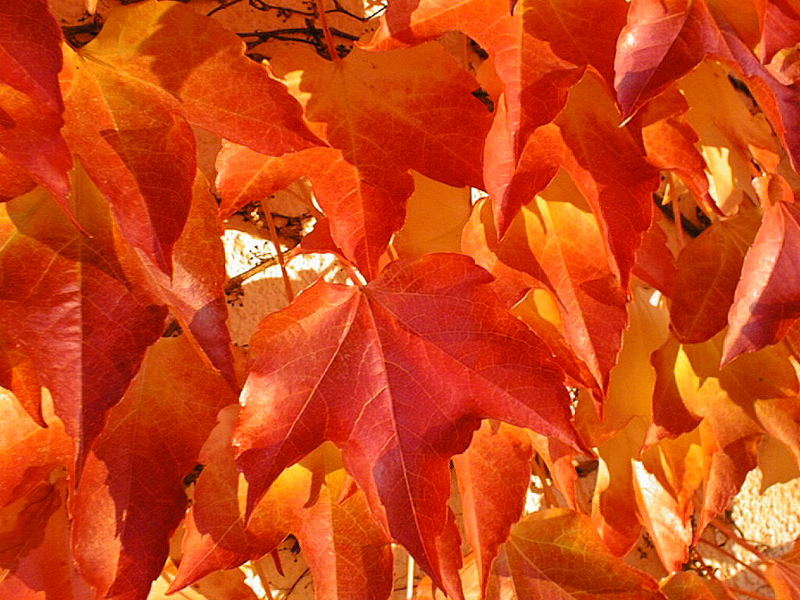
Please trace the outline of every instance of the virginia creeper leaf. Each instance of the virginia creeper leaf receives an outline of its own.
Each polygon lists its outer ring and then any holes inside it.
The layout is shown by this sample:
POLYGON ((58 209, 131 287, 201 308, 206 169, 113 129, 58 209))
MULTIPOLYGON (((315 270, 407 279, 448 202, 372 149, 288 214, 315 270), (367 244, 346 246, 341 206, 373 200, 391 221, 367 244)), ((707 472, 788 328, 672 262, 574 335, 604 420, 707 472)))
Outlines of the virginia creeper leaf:
POLYGON ((735 597, 730 594, 723 585, 712 579, 706 579, 692 571, 683 571, 670 576, 661 586, 662 592, 671 600, 734 600, 735 597))
POLYGON ((176 3, 150 1, 116 9, 109 14, 100 35, 80 51, 81 55, 96 60, 130 77, 161 87, 179 100, 189 121, 216 134, 264 153, 277 155, 316 145, 319 141, 302 122, 300 106, 291 98, 283 85, 270 77, 266 69, 245 57, 243 43, 237 36, 212 20, 176 3))
POLYGON ((590 518, 566 509, 550 509, 529 515, 512 529, 511 537, 505 547, 510 575, 513 581, 517 598, 543 598, 557 600, 588 598, 630 600, 663 600, 664 596, 659 592, 657 583, 649 576, 627 565, 611 554, 598 537, 590 518))
POLYGON ((218 409, 235 401, 235 395, 223 379, 204 365, 185 336, 175 338, 162 338, 148 350, 139 372, 118 405, 110 411, 107 427, 99 437, 87 459, 80 482, 71 497, 72 535, 73 552, 85 578, 104 596, 146 599, 152 582, 160 574, 169 550, 168 539, 183 517, 186 503, 183 479, 195 467, 200 447, 213 427, 218 409))
POLYGON ((482 188, 481 159, 483 143, 491 121, 491 114, 472 93, 480 86, 439 44, 432 42, 417 47, 376 53, 355 49, 342 61, 335 63, 323 59, 309 51, 300 83, 300 93, 311 95, 305 107, 308 121, 321 124, 325 138, 332 146, 341 150, 345 160, 357 167, 368 181, 384 170, 406 171, 411 168, 431 178, 456 187, 467 185, 482 188))
POLYGON ((512 525, 518 521, 523 511, 530 480, 532 455, 531 444, 526 433, 506 425, 485 421, 475 434, 468 450, 454 459, 461 499, 466 536, 475 554, 481 579, 482 590, 485 592, 493 562, 501 546, 508 537, 512 525))
POLYGON ((316 198, 328 218, 332 238, 347 258, 353 261, 369 279, 377 275, 379 258, 385 251, 392 234, 402 226, 405 213, 405 202, 413 190, 413 181, 409 175, 389 168, 383 171, 371 170, 370 175, 364 174, 343 158, 341 151, 333 148, 315 148, 279 157, 268 157, 241 146, 226 144, 218 158, 218 172, 217 187, 223 201, 220 211, 226 216, 250 202, 259 201, 305 176, 311 179, 316 198))
POLYGON ((172 272, 172 249, 185 224, 191 202, 192 188, 196 167, 194 133, 181 114, 179 105, 169 94, 125 75, 121 72, 69 52, 64 78, 68 90, 65 95, 67 124, 64 132, 71 147, 100 191, 109 201, 116 221, 128 242, 145 252, 150 259, 168 275, 172 272))
POLYGON ((715 222, 683 248, 677 259, 677 274, 674 293, 670 307, 671 323, 678 339, 687 343, 697 343, 706 341, 715 335, 727 325, 727 314, 734 298, 734 294, 741 272, 743 260, 760 224, 760 213, 754 210, 744 211, 731 219, 715 222))
POLYGON ((687 562, 689 555, 689 548, 693 541, 690 515, 682 512, 676 500, 653 473, 649 472, 642 462, 633 460, 633 485, 638 509, 644 525, 648 532, 662 563, 668 572, 677 572, 687 562))
POLYGON ((233 405, 220 413, 219 422, 203 448, 200 459, 206 466, 198 483, 183 543, 184 556, 171 590, 177 590, 212 570, 234 566, 270 553, 290 532, 295 535, 312 572, 316 597, 385 598, 391 589, 392 557, 388 539, 372 516, 363 493, 357 492, 344 498, 347 477, 337 450, 328 445, 320 447, 302 461, 284 471, 257 505, 246 527, 240 512, 238 474, 235 467, 231 437, 239 408, 233 405))
POLYGON ((0 9, 0 151, 30 174, 32 178, 45 187, 57 198, 62 207, 66 208, 69 189, 68 172, 72 165, 70 154, 59 130, 63 124, 62 114, 64 108, 58 81, 58 74, 62 66, 60 28, 50 11, 46 0, 33 0, 29 2, 9 2, 0 9))
POLYGON ((780 340, 794 321, 800 316, 800 290, 793 275, 800 267, 800 259, 796 250, 800 241, 800 209, 792 203, 778 201, 774 205, 765 207, 763 221, 744 260, 741 277, 737 285, 732 305, 728 315, 729 328, 725 340, 722 364, 728 363, 742 353, 755 351, 780 340))
POLYGON ((186 225, 174 247, 173 260, 173 275, 171 279, 165 274, 135 252, 130 252, 126 243, 119 244, 120 258, 127 275, 150 293, 155 304, 166 304, 183 329, 197 345, 211 364, 236 388, 236 380, 230 343, 230 333, 227 327, 227 309, 224 293, 226 278, 224 256, 217 217, 217 205, 205 178, 198 172, 194 182, 191 206, 186 225))
POLYGON ((284 310, 266 317, 251 343, 254 361, 242 398, 244 408, 233 440, 239 449, 237 461, 250 483, 248 499, 249 512, 284 467, 297 461, 326 439, 343 449, 346 466, 369 496, 374 512, 382 503, 391 533, 450 594, 460 596, 456 573, 449 571, 456 559, 439 551, 442 544, 453 548, 456 534, 446 502, 449 496, 448 457, 465 450, 481 418, 494 418, 530 427, 579 447, 570 422, 562 376, 541 341, 508 313, 487 285, 492 278, 465 256, 433 253, 418 260, 394 262, 375 280, 363 289, 316 283, 284 310))
POLYGON ((146 348, 155 341, 163 330, 165 310, 149 303, 125 278, 114 251, 108 209, 86 174, 80 169, 73 172, 73 199, 76 203, 75 214, 81 225, 92 237, 80 232, 65 219, 47 192, 39 188, 4 205, 18 232, 4 244, 0 258, 0 321, 10 343, 24 351, 33 362, 40 382, 52 392, 56 411, 76 445, 78 471, 93 441, 102 430, 107 410, 118 402, 139 367, 146 348))
MULTIPOLYGON (((55 483, 41 482, 24 500, 26 514, 21 521, 27 525, 22 540, 18 540, 15 549, 19 553, 13 565, 13 572, 3 578, 3 571, 9 565, 5 561, 4 553, 0 553, 0 597, 18 600, 40 600, 44 598, 57 598, 65 600, 94 600, 97 594, 78 573, 71 555, 69 541, 69 518, 66 506, 66 481, 61 477, 55 483)), ((10 541, 0 532, 0 543, 4 546, 10 541)), ((2 513, 6 509, 0 509, 0 521, 4 521, 2 513)))

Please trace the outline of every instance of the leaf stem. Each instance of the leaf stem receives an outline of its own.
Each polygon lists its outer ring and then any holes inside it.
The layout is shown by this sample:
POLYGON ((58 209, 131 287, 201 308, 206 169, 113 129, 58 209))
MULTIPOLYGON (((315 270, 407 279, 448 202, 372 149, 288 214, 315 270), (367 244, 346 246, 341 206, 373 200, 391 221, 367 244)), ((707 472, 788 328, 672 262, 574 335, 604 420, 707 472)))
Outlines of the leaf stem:
POLYGON ((288 274, 286 270, 286 266, 282 249, 278 237, 277 232, 269 205, 269 200, 265 199, 262 203, 264 206, 265 217, 267 222, 270 238, 275 248, 276 254, 280 267, 286 293, 289 304, 293 302, 294 298, 294 294, 288 274))
POLYGON ((324 37, 331 60, 335 63, 341 62, 341 59, 337 52, 333 36, 328 24, 327 17, 327 13, 324 6, 324 0, 315 0, 315 3, 320 24, 324 34, 324 37))

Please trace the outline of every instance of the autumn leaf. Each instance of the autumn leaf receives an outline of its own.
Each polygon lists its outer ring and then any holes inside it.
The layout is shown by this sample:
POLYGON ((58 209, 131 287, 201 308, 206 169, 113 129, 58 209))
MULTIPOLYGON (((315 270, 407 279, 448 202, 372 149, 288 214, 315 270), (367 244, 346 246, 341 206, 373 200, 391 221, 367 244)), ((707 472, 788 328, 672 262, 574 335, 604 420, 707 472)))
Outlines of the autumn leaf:
POLYGON ((678 257, 676 266, 678 274, 670 308, 671 322, 678 338, 685 343, 698 343, 708 340, 724 328, 728 321, 728 310, 733 302, 735 289, 738 283, 745 255, 760 224, 759 211, 751 210, 742 212, 731 219, 715 222, 684 247, 678 257), (697 282, 706 282, 698 287, 697 282))
POLYGON ((48 8, 47 0, 34 0, 30 2, 10 3, 0 8, 0 116, 0 152, 15 165, 25 170, 35 181, 48 189, 63 208, 67 208, 67 197, 70 187, 68 172, 72 166, 70 153, 60 131, 64 121, 62 117, 64 107, 58 82, 58 74, 62 66, 60 29, 48 8))
POLYGON ((155 264, 169 276, 172 271, 172 249, 185 224, 191 202, 192 188, 196 168, 194 135, 188 123, 182 116, 177 102, 167 93, 146 85, 119 72, 70 52, 63 77, 66 92, 67 120, 65 131, 67 140, 98 189, 109 202, 116 221, 129 243, 145 252, 155 264))
POLYGON ((149 1, 116 9, 109 14, 101 34, 81 50, 80 54, 130 78, 165 90, 178 99, 188 120, 223 137, 265 153, 278 155, 316 145, 319 141, 302 122, 300 106, 289 95, 283 85, 270 77, 266 69, 245 58, 243 44, 237 36, 213 21, 180 4, 149 1), (236 85, 218 85, 219 80, 236 81, 236 85))
POLYGON ((368 180, 387 170, 405 171, 413 169, 426 176, 455 187, 467 185, 482 187, 481 158, 483 143, 492 115, 472 93, 479 87, 475 79, 455 62, 439 44, 431 42, 412 48, 376 53, 355 49, 344 59, 337 63, 323 60, 315 54, 299 54, 305 68, 299 82, 299 94, 307 94, 306 117, 313 124, 317 123, 328 143, 341 151, 345 160, 359 169, 368 180), (435 96, 428 93, 432 89, 439 90, 435 96))
POLYGON ((316 598, 340 597, 381 598, 388 594, 391 584, 392 555, 388 539, 371 515, 364 494, 358 491, 345 497, 346 486, 349 479, 343 469, 338 451, 327 445, 320 447, 302 461, 284 471, 256 506, 246 526, 238 497, 244 492, 234 462, 234 450, 230 442, 239 407, 231 406, 220 413, 219 422, 203 448, 200 459, 205 464, 188 518, 181 565, 170 590, 177 591, 215 569, 229 568, 272 552, 290 532, 295 535, 312 572, 316 598), (362 548, 369 548, 369 556, 361 552, 362 548))
POLYGON ((163 331, 165 310, 151 304, 126 279, 116 257, 112 242, 108 209, 85 173, 77 169, 73 174, 73 201, 79 201, 74 214, 91 237, 79 232, 63 215, 47 192, 39 188, 4 205, 7 217, 17 229, 5 240, 0 257, 0 277, 3 281, 0 297, 0 319, 10 344, 22 350, 32 361, 40 382, 52 392, 56 411, 76 445, 76 459, 79 471, 91 445, 103 428, 106 412, 119 401, 138 369, 146 349, 163 331))
POLYGON ((512 579, 517 598, 547 597, 568 599, 572 598, 635 599, 640 600, 663 599, 656 582, 647 575, 627 565, 609 552, 598 537, 590 520, 584 516, 566 509, 550 509, 529 515, 513 528, 505 550, 507 557, 508 575, 512 579))
POLYGON ((454 459, 462 505, 466 536, 475 554, 480 574, 482 590, 486 590, 492 565, 501 545, 507 539, 512 525, 518 521, 523 511, 530 481, 532 452, 531 443, 526 434, 505 424, 498 424, 485 421, 475 434, 468 450, 454 459))
POLYGON ((259 201, 303 177, 310 178, 317 200, 328 219, 331 237, 347 258, 357 265, 367 278, 373 278, 379 272, 379 260, 385 251, 393 233, 401 228, 405 214, 405 202, 413 190, 413 181, 408 174, 392 170, 370 172, 376 176, 372 179, 343 158, 342 152, 333 148, 315 148, 279 157, 268 157, 243 147, 226 144, 218 157, 218 172, 217 187, 224 201, 220 209, 225 217, 250 202, 259 201))
POLYGON ((228 316, 224 293, 227 279, 219 235, 220 229, 217 218, 217 205, 209 190, 209 184, 198 171, 193 185, 191 205, 186 224, 174 247, 173 260, 173 275, 171 279, 135 252, 124 242, 117 244, 121 262, 129 278, 151 295, 154 304, 166 304, 182 328, 201 351, 211 366, 220 371, 233 387, 237 387, 227 321, 228 316))
POLYGON ((785 275, 798 271, 797 255, 793 250, 800 242, 800 210, 792 203, 778 201, 773 205, 765 207, 763 221, 744 260, 741 277, 736 287, 733 303, 728 314, 729 329, 725 341, 722 364, 727 363, 743 353, 755 351, 780 340, 794 321, 800 316, 800 297, 793 277, 785 275))
POLYGON ((460 595, 456 575, 442 566, 457 563, 452 555, 439 553, 439 544, 449 544, 456 534, 446 503, 449 496, 448 457, 465 450, 481 418, 497 418, 536 429, 573 445, 580 445, 569 422, 566 393, 561 384, 561 372, 549 363, 547 350, 539 340, 509 314, 487 287, 491 276, 464 257, 435 253, 413 262, 395 262, 368 286, 362 289, 317 283, 286 309, 265 318, 250 346, 255 359, 242 396, 244 407, 233 439, 238 448, 237 463, 249 480, 248 513, 285 466, 289 466, 327 439, 343 449, 345 464, 369 498, 374 511, 383 504, 390 531, 451 594, 460 595), (270 410, 274 398, 280 398, 281 411, 270 410), (321 344, 319 352, 307 353, 308 344, 321 344))
POLYGON ((185 336, 163 339, 149 349, 139 372, 119 404, 111 410, 107 425, 87 458, 82 477, 71 498, 72 536, 73 553, 83 575, 99 592, 108 597, 146 598, 152 582, 161 572, 168 553, 169 538, 182 519, 187 499, 184 490, 184 479, 195 467, 200 447, 213 427, 218 410, 235 401, 235 395, 222 377, 205 368, 185 336))

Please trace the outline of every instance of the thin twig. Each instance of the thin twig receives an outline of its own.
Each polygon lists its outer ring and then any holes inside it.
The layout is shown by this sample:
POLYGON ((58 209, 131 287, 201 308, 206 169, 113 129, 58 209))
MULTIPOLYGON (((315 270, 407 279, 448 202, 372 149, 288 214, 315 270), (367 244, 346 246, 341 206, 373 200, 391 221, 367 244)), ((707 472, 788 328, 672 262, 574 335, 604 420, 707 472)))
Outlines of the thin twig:
POLYGON ((279 263, 277 256, 269 256, 258 264, 243 272, 229 279, 226 284, 225 289, 225 294, 230 294, 244 282, 259 273, 279 263))
POLYGON ((705 539, 701 538, 699 542, 712 547, 718 552, 739 564, 762 580, 769 583, 764 574, 751 565, 746 563, 727 550, 705 539))
POLYGON ((711 524, 722 533, 739 545, 741 546, 756 556, 763 561, 770 561, 769 557, 765 556, 761 551, 737 534, 729 527, 717 518, 713 520, 711 524))
POLYGON ((758 600, 774 600, 774 599, 764 595, 738 588, 728 584, 723 584, 728 590, 737 594, 743 595, 758 600))

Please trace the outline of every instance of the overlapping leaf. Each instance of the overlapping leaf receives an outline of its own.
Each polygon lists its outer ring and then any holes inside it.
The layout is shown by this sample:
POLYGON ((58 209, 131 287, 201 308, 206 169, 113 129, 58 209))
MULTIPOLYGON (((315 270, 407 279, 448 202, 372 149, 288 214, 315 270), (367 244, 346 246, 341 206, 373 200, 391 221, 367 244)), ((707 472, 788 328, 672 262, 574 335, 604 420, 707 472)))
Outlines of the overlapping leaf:
POLYGON ((67 195, 70 187, 68 173, 72 165, 71 157, 60 131, 63 121, 62 114, 64 107, 58 83, 58 74, 62 66, 60 29, 48 8, 47 0, 34 0, 30 2, 10 2, 0 8, 0 152, 50 191, 63 207, 67 208, 67 195))
POLYGON ((84 577, 106 597, 147 598, 151 583, 161 572, 169 550, 169 538, 182 519, 186 503, 183 480, 195 467, 200 447, 213 427, 218 410, 235 401, 235 396, 223 378, 206 368, 184 335, 178 338, 163 338, 148 351, 141 368, 122 400, 110 413, 108 423, 88 457, 80 481, 70 501, 73 551, 84 577))
POLYGON ((279 157, 268 157, 241 146, 225 145, 218 158, 218 188, 223 200, 221 210, 226 216, 250 202, 259 201, 303 177, 310 177, 317 200, 328 218, 332 238, 348 259, 352 260, 369 279, 377 275, 379 258, 385 251, 392 234, 402 226, 405 213, 405 201, 413 190, 413 182, 408 174, 390 169, 383 171, 373 170, 371 180, 343 158, 342 152, 333 148, 315 148, 279 157))
POLYGON ((496 418, 533 428, 576 446, 578 442, 569 421, 561 373, 549 360, 545 346, 507 312, 487 285, 492 278, 465 256, 433 254, 413 262, 395 262, 367 287, 360 289, 317 283, 285 310, 266 317, 251 344, 254 361, 243 395, 244 408, 233 439, 239 449, 237 462, 250 481, 249 510, 284 469, 327 439, 343 449, 346 466, 369 496, 374 511, 383 505, 391 532, 450 593, 459 595, 453 540, 456 534, 447 503, 449 484, 448 457, 465 450, 480 418, 496 418))
POLYGON ((111 237, 111 222, 107 207, 85 173, 77 169, 73 174, 73 199, 77 204, 75 214, 81 225, 91 236, 83 234, 67 221, 48 193, 39 188, 4 205, 17 231, 5 240, 0 257, 0 321, 10 344, 25 353, 33 363, 40 383, 52 391, 57 413, 76 442, 78 465, 82 463, 93 441, 102 430, 107 410, 118 402, 139 367, 146 348, 155 341, 163 330, 165 310, 152 304, 130 285, 117 261, 111 237))
POLYGON ((234 463, 234 452, 230 442, 239 407, 231 407, 221 412, 219 424, 203 448, 201 459, 206 466, 198 483, 188 520, 181 565, 171 589, 177 590, 214 570, 238 565, 247 560, 256 559, 272 551, 290 533, 295 535, 312 572, 316 597, 382 598, 387 596, 391 586, 392 556, 388 538, 372 516, 363 493, 359 491, 345 496, 349 480, 336 450, 328 445, 319 448, 301 462, 284 471, 255 508, 246 526, 239 499, 243 492, 234 463))

